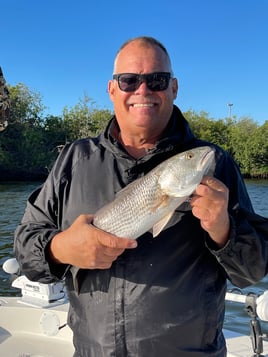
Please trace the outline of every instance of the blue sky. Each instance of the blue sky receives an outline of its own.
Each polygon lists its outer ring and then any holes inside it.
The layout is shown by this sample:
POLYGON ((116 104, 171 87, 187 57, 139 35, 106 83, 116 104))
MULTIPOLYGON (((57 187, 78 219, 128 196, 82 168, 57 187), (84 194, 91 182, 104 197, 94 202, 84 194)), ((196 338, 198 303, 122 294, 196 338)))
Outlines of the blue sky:
POLYGON ((112 74, 114 57, 118 49, 125 40, 141 35, 149 35, 157 38, 166 46, 170 54, 175 75, 179 81, 179 93, 175 103, 184 111, 191 109, 199 112, 204 109, 214 119, 224 118, 229 115, 229 103, 233 103, 232 114, 239 118, 249 116, 261 125, 268 117, 268 0, 137 0, 133 1, 121 0, 108 1, 84 0, 0 0, 1 37, 0 62, 7 82, 13 86, 20 82, 26 84, 31 90, 39 92, 49 114, 60 115, 65 105, 71 109, 86 94, 94 101, 99 109, 113 109, 107 93, 107 83, 112 74))

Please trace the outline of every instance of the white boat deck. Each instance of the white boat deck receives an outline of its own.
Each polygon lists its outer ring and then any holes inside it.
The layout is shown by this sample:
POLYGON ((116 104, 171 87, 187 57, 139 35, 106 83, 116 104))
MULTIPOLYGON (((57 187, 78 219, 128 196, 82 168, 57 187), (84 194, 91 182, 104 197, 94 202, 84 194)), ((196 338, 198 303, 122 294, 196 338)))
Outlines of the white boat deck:
POLYGON ((0 356, 5 357, 72 357, 74 352, 72 341, 72 333, 70 329, 66 324, 68 304, 65 304, 47 309, 36 308, 25 305, 17 301, 19 299, 10 297, 6 299, 3 296, 0 300, 0 356))
MULTIPOLYGON (((227 357, 253 357, 254 353, 253 353, 251 340, 249 336, 245 336, 232 331, 224 330, 224 334, 226 339, 227 348, 228 354, 227 352, 227 357)), ((264 351, 261 356, 266 357, 268 356, 268 343, 267 341, 263 341, 263 347, 264 351)))
MULTIPOLYGON (((57 283, 45 284, 30 281, 24 276, 19 276, 12 282, 12 286, 21 289, 22 297, 0 297, 0 357, 72 357, 74 352, 72 340, 72 331, 67 325, 67 314, 69 306, 66 295, 65 287, 62 282, 57 283)), ((253 351, 251 338, 228 330, 224 330, 227 347, 227 357, 268 357, 268 340, 263 338, 260 325, 257 324, 259 320, 268 322, 268 289, 258 296, 250 294, 246 295, 231 292, 227 292, 225 299, 231 301, 242 303, 246 309, 255 320, 254 327, 254 332, 256 339, 263 340, 263 351, 257 354, 253 351)), ((18 271, 18 264, 14 258, 6 261, 3 266, 4 271, 10 274, 16 274, 18 271)))
MULTIPOLYGON (((7 357, 72 357, 74 352, 72 341, 72 333, 70 329, 66 324, 67 320, 68 303, 48 308, 40 308, 22 304, 17 298, 13 297, 5 298, 0 296, 0 356, 7 357)), ((224 332, 226 339, 228 351, 228 357, 252 357, 253 355, 250 336, 242 336, 234 332, 225 330, 224 332)), ((268 356, 268 342, 264 341, 264 352, 263 356, 268 356)))

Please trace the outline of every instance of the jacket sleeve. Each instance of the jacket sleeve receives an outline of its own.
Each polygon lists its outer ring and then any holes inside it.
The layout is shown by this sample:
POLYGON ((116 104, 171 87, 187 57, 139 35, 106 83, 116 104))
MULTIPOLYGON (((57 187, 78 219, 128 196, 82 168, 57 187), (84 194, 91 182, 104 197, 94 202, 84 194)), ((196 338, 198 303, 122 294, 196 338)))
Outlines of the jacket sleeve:
POLYGON ((218 163, 216 167, 215 176, 225 183, 229 189, 229 211, 231 222, 230 239, 224 248, 217 250, 209 238, 207 240, 208 246, 218 261, 224 269, 231 283, 241 288, 254 284, 261 280, 268 273, 268 218, 263 217, 255 213, 246 189, 246 187, 238 167, 228 154, 222 153, 218 163))
MULTIPOLYGON (((59 200, 59 191, 62 187, 61 179, 56 177, 58 177, 57 170, 64 165, 65 152, 62 152, 59 157, 43 186, 32 193, 28 199, 25 212, 21 222, 15 232, 14 239, 14 251, 21 270, 31 281, 39 281, 43 283, 50 283, 62 279, 69 267, 64 265, 54 264, 50 259, 47 253, 48 246, 53 237, 60 231, 60 209, 58 204, 59 200)), ((62 150, 66 151, 67 149, 62 150)))

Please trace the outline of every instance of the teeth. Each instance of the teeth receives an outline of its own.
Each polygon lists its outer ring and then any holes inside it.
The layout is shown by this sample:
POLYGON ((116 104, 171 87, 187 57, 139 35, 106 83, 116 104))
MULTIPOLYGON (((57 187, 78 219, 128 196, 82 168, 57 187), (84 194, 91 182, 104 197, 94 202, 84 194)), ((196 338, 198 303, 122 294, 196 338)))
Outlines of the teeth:
POLYGON ((144 104, 133 104, 133 107, 152 107, 155 105, 151 103, 146 103, 144 104))

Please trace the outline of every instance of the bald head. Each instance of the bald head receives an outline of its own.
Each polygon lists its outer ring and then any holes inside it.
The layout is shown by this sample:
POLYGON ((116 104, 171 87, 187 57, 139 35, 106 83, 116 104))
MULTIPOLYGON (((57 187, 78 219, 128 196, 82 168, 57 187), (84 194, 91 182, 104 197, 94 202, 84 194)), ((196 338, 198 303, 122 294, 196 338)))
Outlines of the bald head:
POLYGON ((117 69, 117 64, 118 58, 122 50, 123 50, 129 45, 134 43, 142 47, 147 48, 157 47, 158 48, 162 51, 165 56, 167 61, 170 68, 170 71, 173 77, 173 74, 170 57, 167 50, 163 44, 155 38, 147 36, 141 36, 131 39, 127 40, 119 49, 116 55, 114 63, 114 73, 116 73, 117 69))

